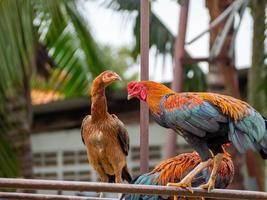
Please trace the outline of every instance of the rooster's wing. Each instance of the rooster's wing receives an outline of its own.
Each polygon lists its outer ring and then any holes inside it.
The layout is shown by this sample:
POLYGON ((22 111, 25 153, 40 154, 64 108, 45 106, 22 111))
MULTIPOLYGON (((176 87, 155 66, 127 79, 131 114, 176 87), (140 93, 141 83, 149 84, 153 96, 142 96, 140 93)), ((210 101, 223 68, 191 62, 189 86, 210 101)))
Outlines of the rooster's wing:
MULTIPOLYGON (((208 134, 213 138, 219 136, 221 130, 228 134, 228 138, 241 153, 246 151, 248 149, 257 149, 261 148, 262 143, 258 143, 263 139, 265 132, 265 125, 263 117, 249 105, 242 101, 229 96, 210 93, 182 93, 178 94, 170 94, 163 97, 160 103, 160 108, 165 121, 172 129, 182 129, 198 137, 204 137, 208 134), (227 129, 223 131, 222 124, 226 125, 227 129)), ((262 146, 267 149, 267 145, 262 146)))
POLYGON ((218 108, 206 101, 204 101, 196 95, 182 94, 172 94, 168 95, 165 95, 162 99, 160 103, 160 109, 163 114, 165 122, 173 129, 182 129, 196 136, 201 137, 206 137, 207 132, 212 133, 216 133, 220 128, 220 123, 225 123, 228 121, 227 116, 223 115, 218 108))

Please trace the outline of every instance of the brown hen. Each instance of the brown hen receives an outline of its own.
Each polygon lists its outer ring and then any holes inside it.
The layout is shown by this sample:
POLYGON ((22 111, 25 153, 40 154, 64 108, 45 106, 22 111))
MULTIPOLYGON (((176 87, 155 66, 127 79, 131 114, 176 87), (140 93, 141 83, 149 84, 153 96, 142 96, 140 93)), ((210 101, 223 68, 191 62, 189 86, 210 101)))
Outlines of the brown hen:
POLYGON ((108 113, 107 102, 105 94, 105 88, 113 82, 121 79, 115 72, 107 70, 96 77, 92 84, 91 93, 91 115, 87 115, 82 122, 81 130, 81 134, 83 142, 86 146, 88 159, 93 168, 96 170, 100 178, 101 182, 111 182, 120 183, 124 180, 130 182, 132 179, 127 167, 126 157, 127 157, 129 149, 129 138, 127 130, 122 122, 120 121, 116 115, 108 113))

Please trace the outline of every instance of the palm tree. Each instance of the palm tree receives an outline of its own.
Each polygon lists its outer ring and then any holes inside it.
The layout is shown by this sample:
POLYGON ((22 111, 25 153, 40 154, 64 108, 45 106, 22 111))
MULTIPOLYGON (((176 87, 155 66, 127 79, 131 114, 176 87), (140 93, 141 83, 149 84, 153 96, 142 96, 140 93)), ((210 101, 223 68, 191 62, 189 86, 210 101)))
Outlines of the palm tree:
MULTIPOLYGON (((265 47, 266 37, 266 26, 267 28, 266 19, 266 12, 265 12, 267 4, 267 0, 256 0, 251 2, 251 8, 254 25, 253 26, 253 36, 252 59, 252 64, 248 76, 248 100, 255 108, 266 116, 267 116, 267 107, 266 103, 267 99, 267 75, 266 71, 267 67, 265 62, 264 64, 264 60, 266 57, 266 51, 265 47)), ((265 172, 264 168, 265 166, 263 161, 256 155, 256 162, 259 163, 257 171, 253 166, 249 169, 251 174, 255 176, 258 185, 260 190, 265 190, 264 185, 265 181, 264 177, 265 172)), ((255 163, 252 163, 254 167, 255 163)))
POLYGON ((85 21, 78 11, 77 6, 75 1, 61 0, 49 1, 51 0, 29 0, 23 1, 19 0, 0 0, 0 67, 1 71, 0 88, 0 154, 0 175, 3 177, 13 177, 22 176, 27 178, 32 177, 32 167, 30 143, 30 132, 32 120, 32 109, 30 93, 31 88, 52 89, 61 92, 67 98, 83 94, 87 94, 90 81, 98 74, 105 69, 106 64, 105 57, 102 51, 95 42, 85 21))
POLYGON ((267 96, 265 91, 259 89, 263 86, 267 79, 266 67, 266 63, 263 62, 266 57, 266 49, 264 49, 266 45, 266 16, 265 10, 267 5, 267 0, 259 1, 261 0, 257 0, 251 2, 252 17, 254 22, 253 29, 253 44, 252 65, 250 69, 250 72, 248 76, 249 80, 248 97, 249 102, 258 110, 267 115, 267 104, 266 106, 267 96))
POLYGON ((32 70, 32 57, 34 50, 34 42, 35 42, 33 26, 32 27, 33 15, 32 5, 30 1, 2 1, 0 3, 0 30, 1 34, 0 43, 0 65, 2 76, 0 82, 0 94, 1 138, 1 146, 0 151, 1 155, 0 164, 0 170, 1 176, 6 176, 10 177, 22 175, 18 163, 20 163, 23 170, 23 174, 26 178, 31 176, 31 161, 29 151, 29 132, 31 120, 30 112, 32 111, 29 102, 29 80, 32 70), (21 160, 25 160, 25 162, 18 162, 15 155, 10 150, 11 147, 13 149, 21 160))

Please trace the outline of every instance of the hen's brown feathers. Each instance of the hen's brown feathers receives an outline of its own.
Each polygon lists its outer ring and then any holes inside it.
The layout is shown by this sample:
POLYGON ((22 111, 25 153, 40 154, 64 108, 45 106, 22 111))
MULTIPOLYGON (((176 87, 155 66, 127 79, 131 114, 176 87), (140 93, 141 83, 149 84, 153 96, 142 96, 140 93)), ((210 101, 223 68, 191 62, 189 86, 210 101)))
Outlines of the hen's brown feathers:
POLYGON ((118 126, 118 130, 117 134, 118 132, 117 138, 118 136, 118 140, 122 149, 122 150, 127 157, 129 150, 129 138, 127 130, 125 127, 125 126, 118 118, 115 114, 113 114, 111 115, 116 122, 118 126))
POLYGON ((81 129, 81 138, 84 145, 85 143, 84 138, 83 133, 84 135, 84 128, 85 124, 90 125, 91 123, 91 115, 87 115, 83 120, 82 122, 81 129))
POLYGON ((116 74, 112 77, 112 71, 107 71, 98 76, 93 82, 91 93, 91 99, 92 103, 91 108, 91 115, 87 115, 83 121, 81 128, 81 132, 82 140, 86 146, 87 150, 88 159, 90 163, 93 167, 98 173, 102 182, 107 182, 109 176, 115 175, 115 182, 119 183, 122 182, 122 177, 128 181, 132 180, 127 169, 126 156, 128 155, 129 147, 129 138, 127 130, 122 122, 118 118, 116 115, 108 113, 106 96, 105 95, 105 87, 113 81, 108 80, 111 76, 114 80, 118 75, 116 74), (106 75, 105 79, 101 77, 104 76, 106 75))

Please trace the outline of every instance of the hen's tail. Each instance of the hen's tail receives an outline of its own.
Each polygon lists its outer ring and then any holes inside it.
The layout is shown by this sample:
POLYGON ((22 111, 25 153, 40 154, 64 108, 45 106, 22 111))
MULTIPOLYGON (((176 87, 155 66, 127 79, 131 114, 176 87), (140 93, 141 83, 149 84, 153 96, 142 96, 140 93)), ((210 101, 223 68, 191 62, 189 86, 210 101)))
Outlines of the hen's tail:
POLYGON ((265 123, 265 133, 263 138, 261 142, 260 143, 260 148, 259 152, 261 156, 263 159, 267 159, 267 119, 264 117, 263 116, 265 123))
POLYGON ((111 183, 115 183, 115 175, 107 175, 108 177, 108 182, 111 183))
POLYGON ((129 184, 132 180, 132 178, 128 170, 127 166, 126 164, 122 171, 122 179, 127 181, 129 184))

